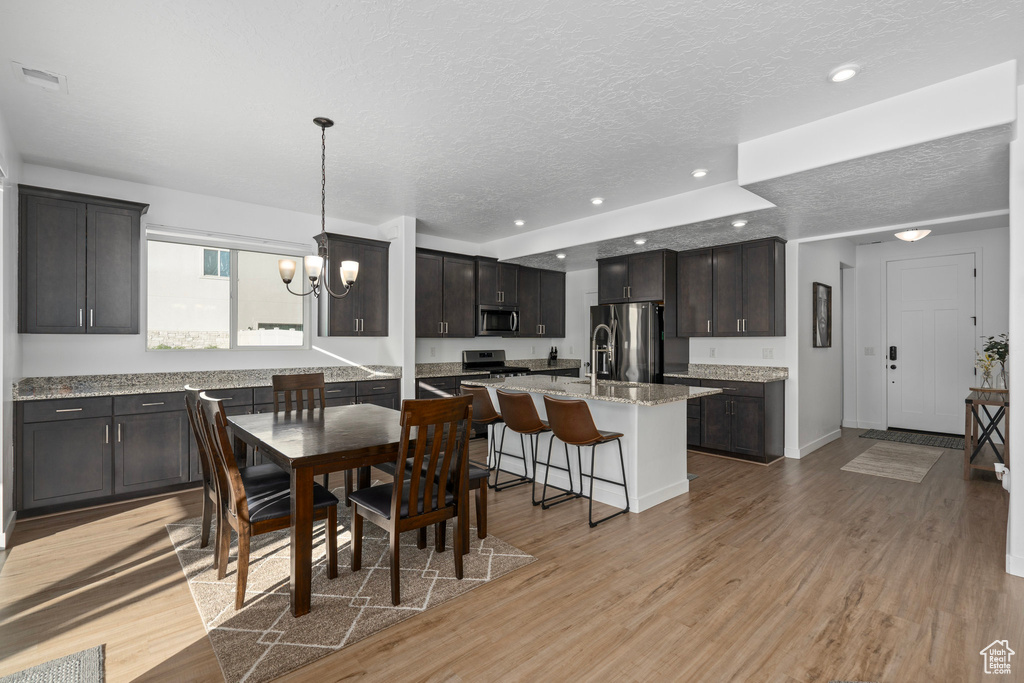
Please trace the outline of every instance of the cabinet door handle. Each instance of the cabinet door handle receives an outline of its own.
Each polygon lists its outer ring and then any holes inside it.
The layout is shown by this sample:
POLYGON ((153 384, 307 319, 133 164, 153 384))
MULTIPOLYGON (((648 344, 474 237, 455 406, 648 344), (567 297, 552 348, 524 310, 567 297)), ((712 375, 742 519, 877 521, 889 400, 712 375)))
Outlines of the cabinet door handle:
POLYGON ((546 334, 546 325, 542 325, 542 334, 546 334))
POLYGON ((143 403, 142 405, 143 407, 154 406, 160 406, 165 404, 165 402, 153 402, 149 403, 143 403))
POLYGON ((710 333, 711 331, 711 322, 709 318, 707 321, 707 332, 710 333))
POLYGON ((353 319, 354 325, 353 331, 358 332, 359 328, 358 327, 358 319, 353 319))
POLYGON ((381 391, 386 389, 386 387, 384 386, 380 386, 378 387, 372 387, 371 391, 372 390, 377 391, 381 391))
POLYGON ((742 331, 745 332, 745 329, 746 319, 742 319, 742 331))
POLYGON ((234 400, 233 397, 226 397, 222 398, 219 398, 220 401, 225 401, 234 400))
POLYGON ((443 322, 440 322, 439 320, 439 334, 443 334, 443 322))
POLYGON ((117 436, 117 442, 121 444, 122 438, 122 423, 118 423, 117 436))
POLYGON ((78 408, 58 409, 57 408, 55 412, 60 413, 75 412, 79 412, 83 410, 84 409, 80 407, 78 408))
POLYGON ((631 297, 631 286, 628 286, 627 289, 627 296, 630 297, 631 297))
POLYGON ((627 289, 624 285, 623 290, 623 298, 628 298, 627 291, 627 289))
POLYGON ((81 327, 82 325, 82 310, 80 307, 78 310, 78 326, 81 327))
POLYGON ((109 444, 109 424, 108 424, 106 425, 105 426, 105 444, 109 444))
POLYGON ((737 319, 736 322, 737 323, 736 327, 737 327, 736 331, 739 332, 740 330, 741 323, 740 319, 737 319))
POLYGON ((339 393, 343 390, 339 389, 336 389, 332 390, 326 390, 326 393, 339 393))
POLYGON ((722 387, 723 391, 735 391, 738 389, 731 387, 722 387))
POLYGON ((89 327, 93 327, 94 325, 94 309, 90 308, 89 315, 89 327))

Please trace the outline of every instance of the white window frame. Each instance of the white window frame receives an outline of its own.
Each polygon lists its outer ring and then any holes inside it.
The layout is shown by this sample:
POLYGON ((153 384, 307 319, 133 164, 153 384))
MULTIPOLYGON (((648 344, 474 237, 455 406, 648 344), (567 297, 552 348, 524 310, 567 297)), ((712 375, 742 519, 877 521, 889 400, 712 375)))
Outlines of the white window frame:
MULTIPOLYGON (((238 251, 256 252, 295 258, 297 262, 297 274, 303 273, 299 286, 305 285, 302 257, 313 253, 313 249, 298 243, 219 233, 215 233, 151 224, 147 225, 145 237, 147 244, 151 241, 176 243, 192 246, 229 251, 231 275, 227 278, 217 275, 216 279, 229 279, 229 347, 225 349, 149 349, 148 344, 148 296, 144 298, 147 302, 146 316, 147 334, 143 335, 143 343, 147 352, 186 351, 196 352, 255 351, 284 351, 307 350, 312 348, 312 331, 315 324, 313 313, 312 296, 302 297, 303 325, 303 345, 285 346, 239 346, 237 342, 238 310, 238 251)), ((148 250, 147 246, 146 273, 146 283, 148 295, 148 250)), ((204 274, 204 278, 215 278, 204 274)))

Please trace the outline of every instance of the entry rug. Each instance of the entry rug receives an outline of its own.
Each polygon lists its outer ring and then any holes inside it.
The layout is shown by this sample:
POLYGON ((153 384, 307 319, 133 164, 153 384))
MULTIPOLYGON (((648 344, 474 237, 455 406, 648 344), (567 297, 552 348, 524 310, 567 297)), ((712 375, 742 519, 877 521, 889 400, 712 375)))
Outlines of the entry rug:
POLYGON ((207 548, 199 548, 200 518, 194 518, 166 526, 227 683, 269 681, 535 561, 533 557, 491 535, 479 540, 473 527, 470 533, 470 553, 464 557, 464 579, 455 579, 452 542, 455 527, 449 523, 445 553, 434 553, 432 528, 428 530, 427 549, 416 548, 416 531, 403 533, 401 551, 401 604, 393 607, 390 596, 389 551, 386 531, 364 521, 363 569, 352 573, 350 547, 350 508, 339 505, 339 571, 337 579, 327 579, 323 522, 314 525, 314 555, 311 612, 297 619, 291 616, 289 593, 289 531, 282 531, 252 537, 246 600, 241 611, 234 611, 237 539, 233 534, 227 576, 219 582, 212 566, 214 533, 207 548))
POLYGON ((913 444, 947 449, 964 450, 964 438, 892 430, 879 430, 869 429, 859 436, 863 438, 913 444))
POLYGON ((22 671, 0 678, 0 683, 104 683, 104 644, 46 662, 22 671))
POLYGON ((918 483, 922 481, 936 461, 942 456, 943 449, 908 444, 883 442, 874 445, 841 468, 842 470, 918 483))

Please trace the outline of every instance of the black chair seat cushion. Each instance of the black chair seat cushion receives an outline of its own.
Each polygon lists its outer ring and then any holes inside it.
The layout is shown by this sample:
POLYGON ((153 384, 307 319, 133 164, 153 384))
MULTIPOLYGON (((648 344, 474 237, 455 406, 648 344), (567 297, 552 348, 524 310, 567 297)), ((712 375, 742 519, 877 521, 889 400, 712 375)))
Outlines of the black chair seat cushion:
MULTIPOLYGON (((244 482, 251 523, 291 516, 291 503, 290 482, 286 474, 284 479, 272 474, 261 479, 250 475, 244 482)), ((339 501, 337 497, 319 484, 313 483, 313 506, 315 511, 337 505, 339 501)))
POLYGON ((244 485, 248 480, 255 483, 266 481, 275 478, 290 483, 290 475, 272 462, 238 469, 244 485))
MULTIPOLYGON (((357 490, 351 493, 350 498, 352 502, 380 515, 387 519, 391 519, 391 505, 394 486, 389 483, 357 490)), ((403 486, 400 517, 407 517, 409 513, 409 505, 410 485, 408 481, 403 486)), ((455 497, 451 491, 446 491, 445 498, 445 505, 452 505, 455 497)), ((435 491, 432 496, 437 496, 435 491)))

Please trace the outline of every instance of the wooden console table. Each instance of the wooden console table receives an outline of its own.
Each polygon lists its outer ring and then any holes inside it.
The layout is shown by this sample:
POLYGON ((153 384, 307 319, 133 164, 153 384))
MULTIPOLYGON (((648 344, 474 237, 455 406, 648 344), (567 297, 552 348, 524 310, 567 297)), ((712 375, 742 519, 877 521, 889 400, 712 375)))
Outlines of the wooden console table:
POLYGON ((986 390, 973 388, 965 400, 964 478, 969 480, 973 469, 995 471, 993 465, 983 463, 979 457, 985 450, 986 444, 990 447, 997 463, 1009 464, 1008 436, 1009 430, 1009 394, 1007 389, 998 389, 986 390), (1003 447, 1001 452, 993 439, 993 435, 997 435, 1002 441, 1003 447), (999 430, 999 422, 1005 420, 1005 434, 999 430), (989 408, 995 408, 993 413, 989 408))

